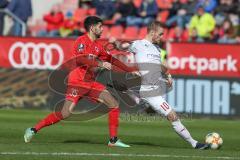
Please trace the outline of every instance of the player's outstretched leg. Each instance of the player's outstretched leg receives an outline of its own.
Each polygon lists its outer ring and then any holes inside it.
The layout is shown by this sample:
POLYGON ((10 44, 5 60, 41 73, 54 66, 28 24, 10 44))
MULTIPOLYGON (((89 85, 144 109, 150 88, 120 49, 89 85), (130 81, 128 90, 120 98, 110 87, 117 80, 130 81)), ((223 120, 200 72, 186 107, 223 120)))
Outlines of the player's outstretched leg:
POLYGON ((111 147, 130 147, 130 146, 120 141, 120 139, 118 139, 117 135, 119 123, 119 117, 120 111, 118 106, 119 106, 118 102, 115 99, 107 90, 105 90, 101 92, 99 96, 99 101, 103 103, 109 107, 108 118, 109 129, 110 141, 109 139, 108 146, 111 147))
POLYGON ((35 126, 31 128, 27 128, 24 135, 24 141, 27 143, 29 143, 35 134, 41 129, 47 126, 49 126, 58 122, 70 116, 71 112, 71 109, 73 109, 75 105, 74 103, 68 100, 65 100, 64 104, 61 110, 61 111, 52 112, 42 120, 35 125, 35 126))
POLYGON ((209 149, 210 147, 210 145, 209 144, 201 143, 193 139, 191 135, 187 129, 181 122, 178 118, 176 112, 172 110, 167 116, 168 119, 171 123, 176 133, 186 141, 191 144, 193 148, 198 149, 209 149))
POLYGON ((200 143, 197 141, 193 139, 191 135, 187 129, 181 122, 178 117, 176 113, 173 109, 165 100, 162 96, 157 96, 153 97, 149 97, 145 98, 156 112, 162 114, 166 116, 167 118, 171 123, 176 133, 186 141, 191 144, 192 147, 198 149, 208 149, 209 147, 209 145, 208 144, 200 143))

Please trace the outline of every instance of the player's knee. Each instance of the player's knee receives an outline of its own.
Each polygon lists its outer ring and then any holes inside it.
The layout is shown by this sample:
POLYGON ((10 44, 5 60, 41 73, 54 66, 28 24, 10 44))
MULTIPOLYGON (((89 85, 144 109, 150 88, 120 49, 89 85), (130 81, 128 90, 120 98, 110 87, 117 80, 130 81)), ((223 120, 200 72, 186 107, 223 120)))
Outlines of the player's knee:
POLYGON ((61 112, 63 119, 64 119, 68 118, 71 114, 71 112, 69 108, 63 108, 61 111, 61 112))
POLYGON ((75 106, 73 102, 69 101, 66 101, 63 106, 61 112, 63 119, 65 119, 69 117, 73 111, 74 106, 75 106))
POLYGON ((106 90, 104 90, 100 95, 100 97, 99 95, 100 101, 101 101, 110 108, 115 108, 119 106, 119 104, 115 98, 106 90))
MULTIPOLYGON (((119 104, 114 97, 110 95, 108 98, 107 97, 105 101, 104 101, 106 105, 110 108, 116 108, 120 105, 119 104)), ((109 92, 109 94, 110 94, 110 93, 109 92)))
POLYGON ((171 111, 167 116, 167 119, 171 122, 177 121, 178 119, 178 117, 175 111, 171 111))

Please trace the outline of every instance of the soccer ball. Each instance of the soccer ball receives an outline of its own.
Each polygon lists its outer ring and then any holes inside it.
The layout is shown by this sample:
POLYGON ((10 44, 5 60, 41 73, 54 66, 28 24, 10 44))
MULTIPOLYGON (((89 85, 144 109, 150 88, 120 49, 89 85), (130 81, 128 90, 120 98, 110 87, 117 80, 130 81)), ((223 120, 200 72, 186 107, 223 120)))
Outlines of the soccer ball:
POLYGON ((209 143, 211 147, 211 149, 218 149, 222 146, 223 142, 223 140, 219 134, 214 132, 212 133, 210 133, 206 135, 205 141, 208 145, 209 143))

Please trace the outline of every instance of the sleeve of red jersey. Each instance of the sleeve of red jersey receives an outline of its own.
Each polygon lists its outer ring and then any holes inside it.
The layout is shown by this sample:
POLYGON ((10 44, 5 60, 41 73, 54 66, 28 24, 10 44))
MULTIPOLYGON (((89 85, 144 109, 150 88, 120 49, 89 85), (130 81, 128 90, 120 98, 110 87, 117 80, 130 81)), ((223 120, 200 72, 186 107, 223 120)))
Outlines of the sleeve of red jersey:
POLYGON ((120 71, 118 70, 128 72, 133 72, 138 70, 137 67, 133 66, 134 67, 130 67, 126 65, 122 62, 116 58, 112 56, 110 52, 106 51, 102 46, 101 51, 100 59, 106 61, 110 62, 113 66, 113 71, 115 67, 116 71, 120 71))
POLYGON ((87 54, 86 48, 86 44, 83 40, 79 39, 77 39, 74 44, 73 55, 76 60, 76 62, 78 66, 82 66, 86 65, 91 67, 95 67, 99 66, 99 63, 95 56, 89 54, 88 52, 87 54))

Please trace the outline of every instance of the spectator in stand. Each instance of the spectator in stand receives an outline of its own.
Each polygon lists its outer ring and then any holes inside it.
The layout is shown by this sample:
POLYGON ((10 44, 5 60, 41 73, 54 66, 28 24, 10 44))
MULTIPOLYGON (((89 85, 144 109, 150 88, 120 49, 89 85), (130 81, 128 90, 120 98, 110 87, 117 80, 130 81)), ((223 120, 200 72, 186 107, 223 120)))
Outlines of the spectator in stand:
POLYGON ((197 10, 197 14, 194 15, 191 19, 189 26, 189 32, 190 36, 191 36, 194 29, 196 29, 198 37, 198 40, 202 41, 209 41, 211 38, 211 32, 214 30, 215 26, 215 22, 214 17, 210 14, 205 12, 203 6, 199 6, 197 10), (203 40, 200 40, 201 39, 203 40))
POLYGON ((127 26, 135 26, 139 27, 148 25, 150 23, 155 19, 156 19, 157 13, 158 13, 158 9, 157 4, 155 0, 143 0, 141 4, 139 9, 138 10, 138 16, 128 16, 127 19, 127 26))
POLYGON ((185 42, 189 39, 188 38, 184 32, 183 28, 182 28, 179 26, 175 26, 175 28, 170 30, 169 34, 168 35, 168 41, 173 42, 185 42))
POLYGON ((218 39, 218 43, 236 43, 237 41, 236 36, 236 32, 231 21, 228 19, 226 19, 223 23, 219 31, 220 38, 218 39))
POLYGON ((215 0, 198 0, 197 7, 199 6, 203 6, 205 11, 206 12, 210 13, 213 12, 217 5, 217 1, 215 0))
POLYGON ((45 30, 41 30, 38 34, 39 37, 47 37, 45 36, 54 37, 59 36, 59 30, 62 25, 63 25, 64 20, 64 16, 61 10, 60 9, 60 4, 57 4, 53 5, 53 6, 49 14, 44 15, 43 19, 47 24, 47 28, 45 30))
POLYGON ((66 14, 65 19, 62 26, 59 30, 59 33, 61 37, 76 37, 82 35, 83 35, 84 32, 82 28, 81 27, 81 23, 77 22, 76 23, 73 19, 73 15, 72 12, 68 11, 66 14))
MULTIPOLYGON (((240 18, 240 5, 238 5, 237 10, 237 12, 236 12, 239 18, 240 18)), ((239 4, 240 2, 240 0, 237 0, 239 1, 235 2, 239 4)))
POLYGON ((117 5, 116 12, 113 17, 113 19, 117 25, 122 25, 126 26, 126 21, 128 16, 136 16, 137 14, 137 10, 133 3, 133 0, 120 0, 120 1, 117 5))
MULTIPOLYGON (((31 0, 11 0, 7 7, 12 13, 25 23, 27 24, 28 19, 32 16, 32 7, 31 0)), ((21 36, 22 27, 20 23, 14 19, 13 21, 14 23, 12 28, 11 29, 11 35, 17 36, 21 36)))
POLYGON ((188 22, 189 22, 191 17, 194 13, 195 2, 191 2, 188 0, 174 0, 174 1, 170 10, 169 11, 169 17, 166 23, 166 24, 168 27, 172 27, 175 23, 176 25, 183 29, 188 22))
POLYGON ((240 44, 240 25, 237 32, 236 40, 238 44, 239 42, 240 44))
POLYGON ((77 37, 82 35, 86 32, 84 28, 82 23, 80 22, 75 22, 75 23, 72 33, 69 35, 67 36, 72 37, 77 37))
POLYGON ((234 0, 220 0, 220 4, 216 7, 215 12, 217 14, 222 14, 226 16, 229 14, 237 14, 238 12, 239 2, 236 1, 236 3, 234 3, 234 0))
POLYGON ((114 14, 116 10, 115 5, 115 1, 113 0, 93 0, 92 3, 93 5, 96 9, 96 14, 101 18, 104 20, 109 19, 111 19, 114 14))
MULTIPOLYGON (((0 13, 0 36, 4 35, 3 34, 4 26, 4 16, 5 14, 1 12, 0 13)), ((8 1, 6 0, 0 0, 0 9, 3 9, 7 7, 8 3, 8 1)))
POLYGON ((220 0, 220 4, 215 8, 215 13, 216 17, 215 15, 216 23, 219 25, 221 25, 224 20, 229 17, 233 24, 233 26, 237 26, 239 24, 238 20, 240 15, 240 11, 239 2, 234 2, 234 0, 220 0), (239 8, 239 11, 238 9, 239 8))
POLYGON ((78 8, 82 8, 87 9, 92 8, 92 0, 78 0, 78 8))
POLYGON ((72 33, 74 29, 76 24, 75 23, 73 20, 73 14, 69 11, 68 11, 65 16, 64 22, 63 23, 59 30, 59 33, 61 37, 66 37, 68 36, 72 33))
POLYGON ((191 42, 196 42, 201 43, 199 42, 204 42, 204 40, 203 39, 198 37, 198 34, 196 28, 193 28, 190 35, 189 36, 188 41, 191 42))

